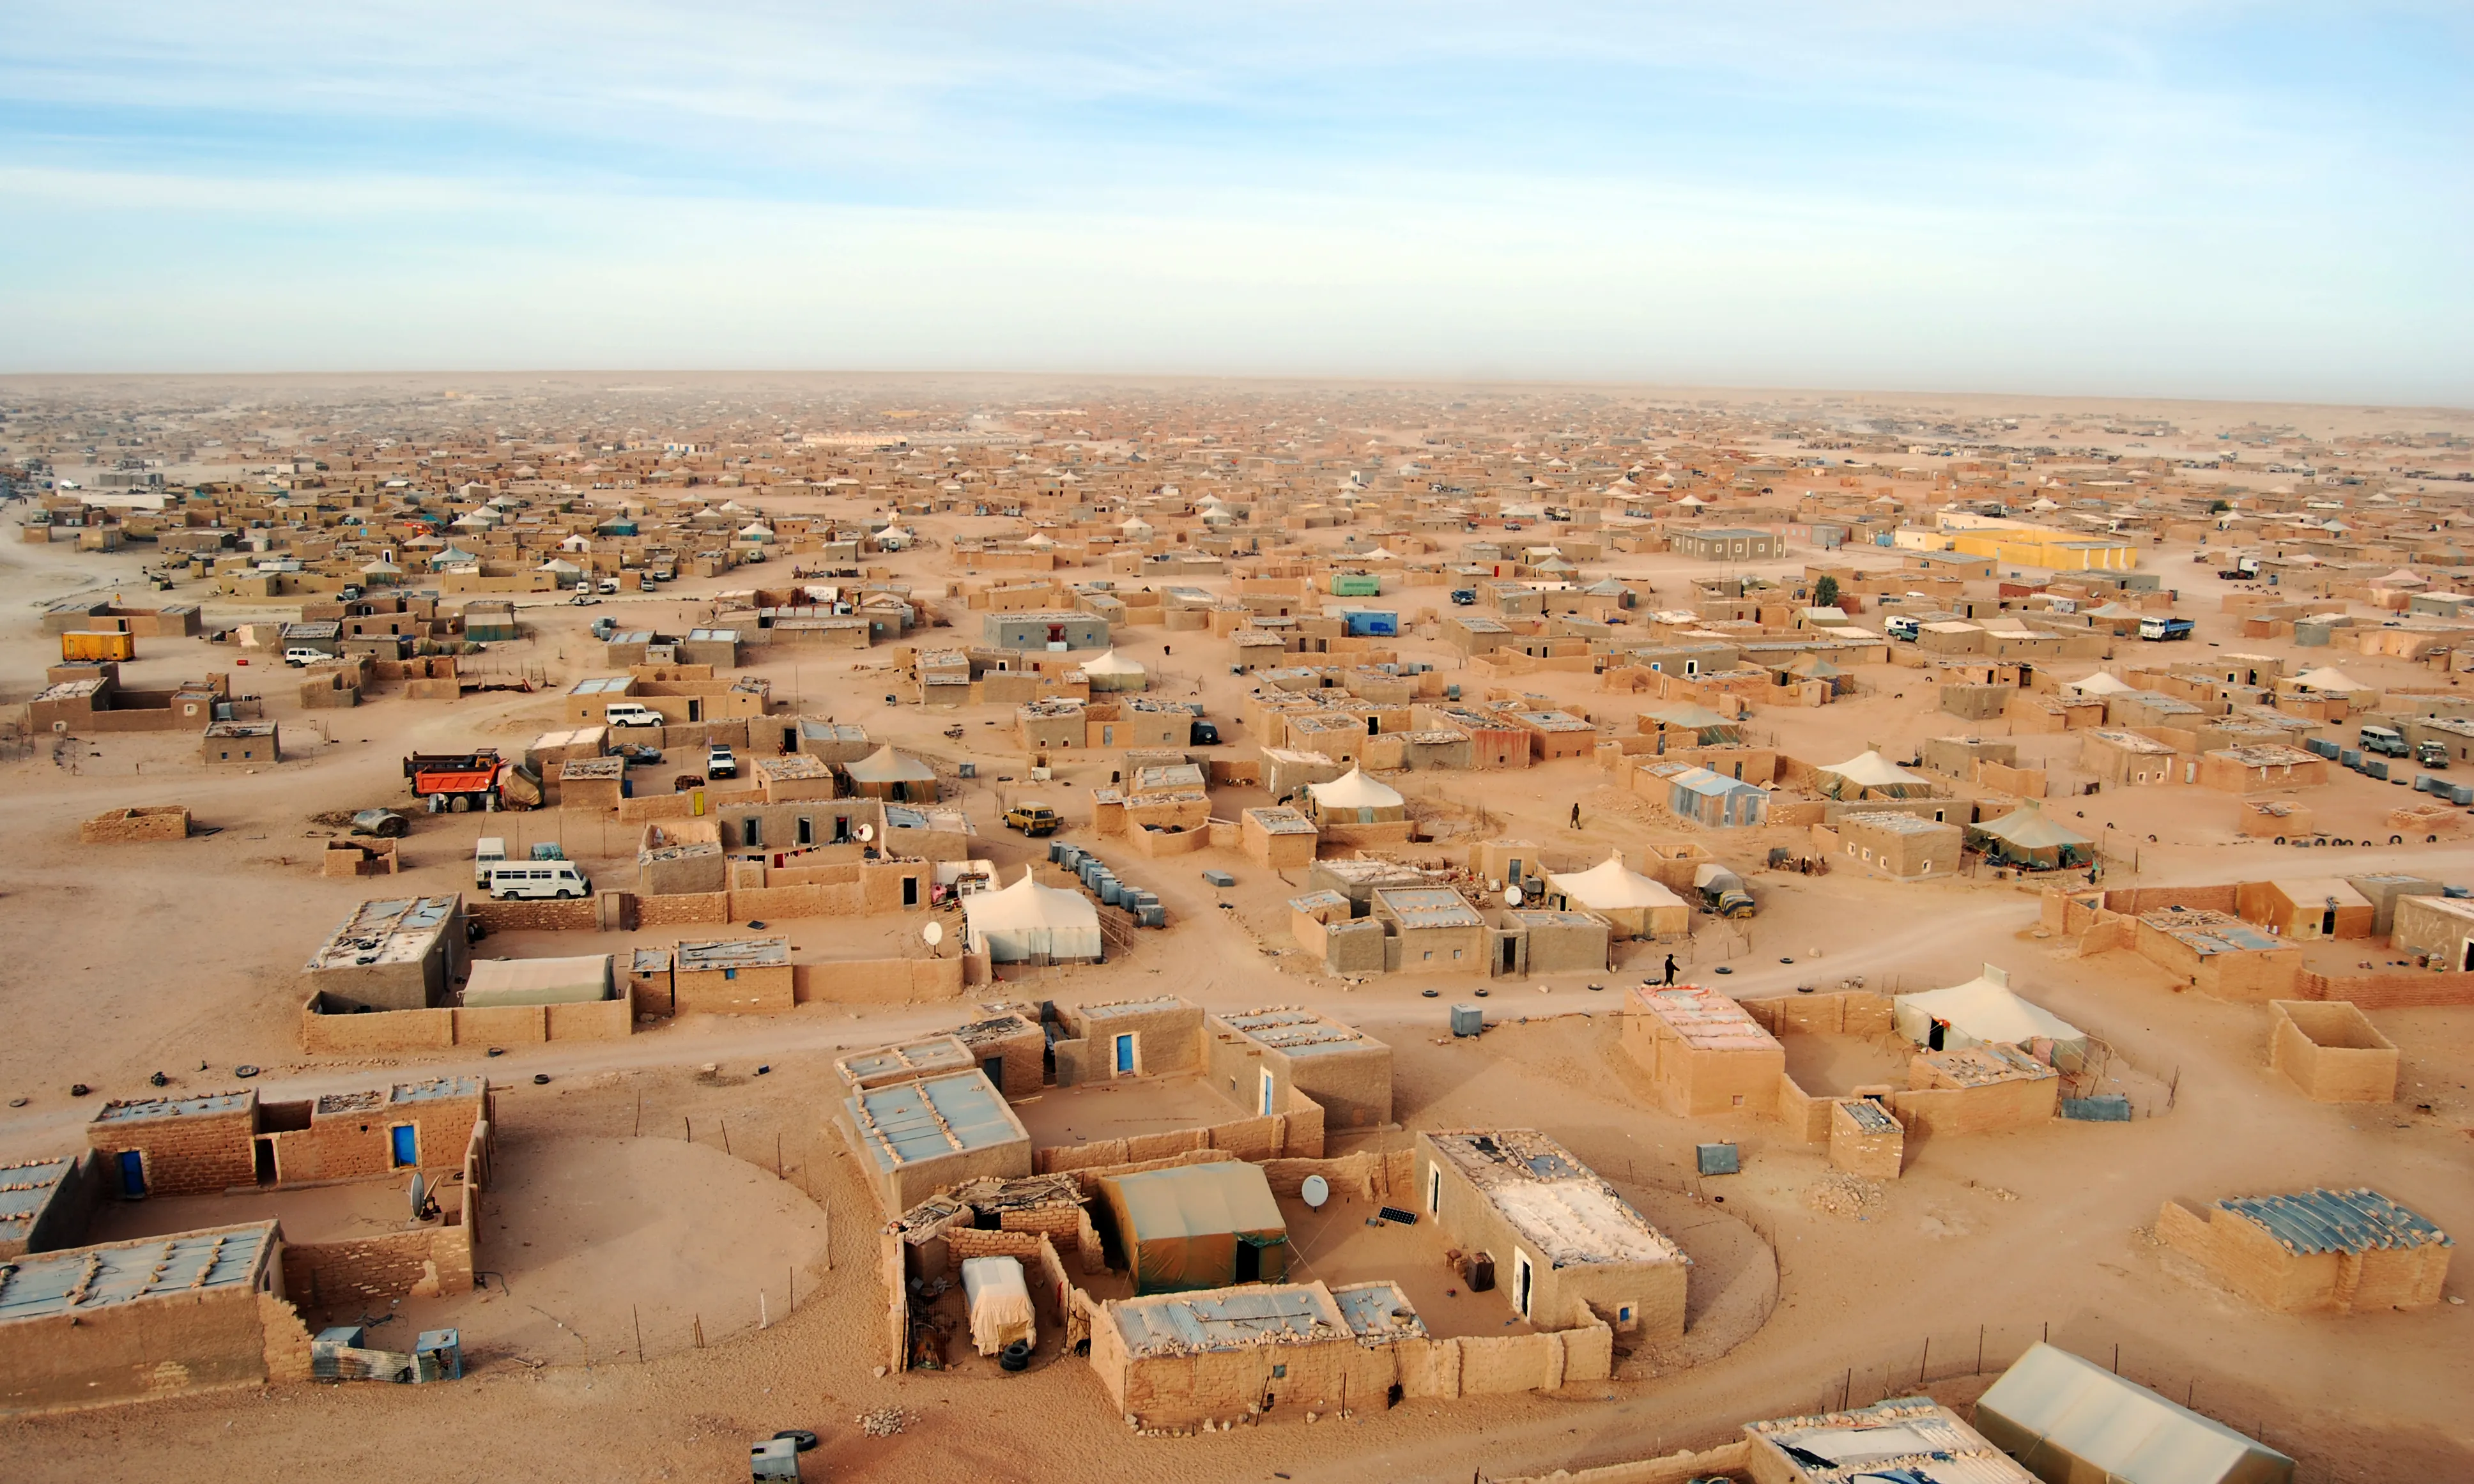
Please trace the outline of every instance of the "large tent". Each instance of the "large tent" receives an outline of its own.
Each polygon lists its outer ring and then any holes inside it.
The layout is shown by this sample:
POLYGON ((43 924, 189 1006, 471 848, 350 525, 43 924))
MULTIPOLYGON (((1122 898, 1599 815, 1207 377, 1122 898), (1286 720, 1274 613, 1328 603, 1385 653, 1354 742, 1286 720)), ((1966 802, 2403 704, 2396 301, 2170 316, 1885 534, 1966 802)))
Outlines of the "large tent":
POLYGON ((2083 1061, 2089 1048, 2086 1034, 2010 990, 2007 971, 1987 963, 1977 978, 1957 985, 1894 997, 1893 1019, 1898 1032, 1913 1043, 1934 1049, 1954 1049, 1981 1044, 2030 1050, 2034 1042, 2050 1042, 2054 1062, 2072 1068, 2083 1061))
POLYGON ((1360 767, 1352 766, 1348 773, 1328 782, 1308 785, 1306 791, 1312 802, 1313 813, 1320 818, 1334 823, 1374 823, 1380 818, 1397 818, 1405 804, 1404 796, 1391 787, 1367 776, 1360 767))
POLYGON ((1987 855, 2002 863, 2041 868, 2059 868, 2084 864, 2092 839, 2052 819, 2045 811, 2025 804, 2000 818, 1969 825, 1971 835, 1984 837, 1987 855))
POLYGON ((934 802, 938 796, 936 776, 933 768, 885 745, 869 755, 844 766, 856 792, 861 796, 902 802, 934 802))
POLYGON ((1887 761, 1877 751, 1869 750, 1854 758, 1819 768, 1822 792, 1834 799, 1928 797, 1935 791, 1932 781, 1887 761))
POLYGON ((1618 850, 1598 865, 1579 873, 1547 873, 1549 889, 1562 895, 1568 905, 1592 912, 1632 937, 1661 937, 1689 931, 1690 909, 1684 899, 1662 884, 1627 868, 1618 850))
POLYGON ((1224 1287, 1242 1282, 1285 1280, 1288 1266, 1287 1229, 1261 1166, 1234 1159, 1103 1178, 1100 1191, 1127 1257, 1135 1295, 1224 1287))
POLYGON ((1147 690, 1149 683, 1149 673, 1139 662, 1119 656, 1112 648, 1083 663, 1079 669, 1094 692, 1147 690))
POLYGON ((1977 1401, 1972 1421, 1980 1434, 2042 1480, 2118 1480, 2124 1484, 2292 1484, 2294 1460, 2075 1354, 2040 1342, 2032 1347, 1977 1401))
POLYGON ((2332 693, 2360 693, 2375 689, 2364 685, 2333 667, 2321 667, 2293 677, 2295 684, 2309 690, 2332 693))
POLYGON ((1027 866, 1021 879, 1009 888, 963 896, 965 949, 988 954, 997 962, 1099 961, 1104 955, 1097 909, 1082 892, 1039 886, 1027 866))
POLYGON ((2109 671, 2099 670, 2078 681, 2066 683, 2065 688, 2074 690, 2085 695, 2103 695, 2129 692, 2137 689, 2109 671))
POLYGON ((1697 703, 1687 701, 1648 708, 1639 713, 1641 717, 1657 723, 1659 730, 1692 733, 1695 745, 1740 742, 1741 723, 1697 703))

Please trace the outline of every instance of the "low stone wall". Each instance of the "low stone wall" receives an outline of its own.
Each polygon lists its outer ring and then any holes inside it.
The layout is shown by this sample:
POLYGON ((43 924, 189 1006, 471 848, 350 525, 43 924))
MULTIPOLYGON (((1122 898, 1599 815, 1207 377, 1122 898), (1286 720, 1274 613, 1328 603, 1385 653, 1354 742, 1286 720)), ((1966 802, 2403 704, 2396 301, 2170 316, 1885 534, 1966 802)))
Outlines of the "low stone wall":
POLYGON ((469 917, 484 924, 491 932, 522 931, 596 931, 600 928, 599 910, 593 898, 566 900, 497 900, 468 897, 464 909, 469 917))
POLYGON ((795 1003, 896 1003, 958 997, 968 982, 965 957, 865 960, 793 965, 793 994, 795 1003))
POLYGON ((579 1004, 523 1007, 447 1008, 358 1013, 323 1013, 314 995, 302 1010, 301 1042, 310 1055, 355 1056, 378 1052, 442 1050, 460 1045, 535 1044, 552 1040, 617 1039, 632 1034, 635 1013, 629 998, 579 1004))
POLYGON ((2305 971, 2296 976, 2295 998, 2307 1000, 2338 1000, 2350 1002, 2363 1010, 2474 1005, 2474 972, 2398 972, 2329 977, 2305 971))

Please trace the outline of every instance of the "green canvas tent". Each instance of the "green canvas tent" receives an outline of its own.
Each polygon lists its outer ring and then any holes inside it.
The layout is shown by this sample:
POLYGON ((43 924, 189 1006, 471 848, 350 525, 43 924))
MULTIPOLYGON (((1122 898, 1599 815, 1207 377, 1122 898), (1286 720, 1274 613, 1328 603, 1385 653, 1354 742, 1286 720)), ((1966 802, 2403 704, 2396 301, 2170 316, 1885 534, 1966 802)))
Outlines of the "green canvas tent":
POLYGON ((1234 1159, 1102 1179, 1101 1193, 1127 1258, 1136 1295, 1224 1287, 1249 1281, 1283 1281, 1287 1272, 1287 1235, 1283 1220, 1261 1167, 1234 1159))

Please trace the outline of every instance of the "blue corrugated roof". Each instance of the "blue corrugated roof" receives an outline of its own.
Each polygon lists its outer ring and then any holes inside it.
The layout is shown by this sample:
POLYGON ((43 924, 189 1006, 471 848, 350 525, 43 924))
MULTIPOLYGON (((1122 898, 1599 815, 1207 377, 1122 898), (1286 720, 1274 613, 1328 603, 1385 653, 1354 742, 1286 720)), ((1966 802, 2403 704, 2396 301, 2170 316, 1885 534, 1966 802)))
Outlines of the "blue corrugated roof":
POLYGON ((2431 1245, 2453 1246, 2453 1240, 2426 1219, 2367 1187, 2337 1192, 2322 1188, 2295 1194, 2229 1199, 2217 1203, 2223 1208, 2263 1226, 2289 1253, 2354 1253, 2431 1245))

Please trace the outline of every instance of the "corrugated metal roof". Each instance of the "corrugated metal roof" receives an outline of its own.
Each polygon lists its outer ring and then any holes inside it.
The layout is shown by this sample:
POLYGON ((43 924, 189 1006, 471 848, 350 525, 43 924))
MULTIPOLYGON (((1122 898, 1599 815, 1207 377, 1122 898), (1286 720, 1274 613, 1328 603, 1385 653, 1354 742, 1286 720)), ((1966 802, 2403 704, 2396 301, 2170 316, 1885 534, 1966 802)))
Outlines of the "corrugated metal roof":
POLYGON ((881 1171, 961 1151, 984 1148, 1029 1137, 983 1075, 976 1070, 927 1081, 903 1083, 861 1092, 846 1102, 881 1171))
POLYGON ((1337 1306, 1313 1285, 1249 1285, 1237 1288, 1109 1302, 1128 1355, 1138 1356, 1298 1343, 1335 1338, 1347 1326, 1337 1306))
POLYGON ((59 1316, 78 1310, 254 1281, 277 1229, 271 1222, 20 1256, 0 1269, 0 1322, 59 1316))
POLYGON ((2227 1199, 2217 1204, 2264 1228, 2289 1253, 2354 1253, 2432 1245, 2452 1246, 2454 1241, 2429 1220, 2366 1187, 2338 1192, 2321 1188, 2296 1194, 2227 1199))

